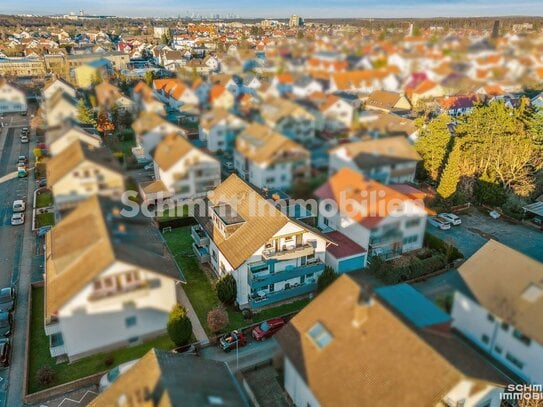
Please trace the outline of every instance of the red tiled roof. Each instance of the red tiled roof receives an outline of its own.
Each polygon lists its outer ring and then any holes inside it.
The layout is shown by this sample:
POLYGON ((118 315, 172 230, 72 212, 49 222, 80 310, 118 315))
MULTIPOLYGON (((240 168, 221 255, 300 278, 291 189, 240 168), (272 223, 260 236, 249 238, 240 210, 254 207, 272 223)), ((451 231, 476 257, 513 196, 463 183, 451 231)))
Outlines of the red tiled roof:
POLYGON ((328 252, 333 255, 336 259, 340 259, 349 257, 354 256, 360 254, 366 253, 367 250, 337 230, 326 234, 326 236, 336 243, 338 245, 330 245, 327 249, 328 252))

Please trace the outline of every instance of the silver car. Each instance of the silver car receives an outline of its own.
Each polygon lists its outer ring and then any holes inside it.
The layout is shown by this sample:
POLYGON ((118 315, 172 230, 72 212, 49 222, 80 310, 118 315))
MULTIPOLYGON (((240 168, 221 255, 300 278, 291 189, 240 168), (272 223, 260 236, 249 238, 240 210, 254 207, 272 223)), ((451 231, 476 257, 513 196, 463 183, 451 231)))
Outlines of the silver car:
POLYGON ((451 224, 448 222, 438 217, 430 217, 432 218, 428 218, 428 222, 433 226, 439 229, 443 230, 447 230, 451 228, 451 224))
POLYGON ((460 217, 452 213, 442 213, 438 214, 439 219, 440 218, 447 222, 448 222, 452 225, 456 226, 461 224, 462 223, 460 217))

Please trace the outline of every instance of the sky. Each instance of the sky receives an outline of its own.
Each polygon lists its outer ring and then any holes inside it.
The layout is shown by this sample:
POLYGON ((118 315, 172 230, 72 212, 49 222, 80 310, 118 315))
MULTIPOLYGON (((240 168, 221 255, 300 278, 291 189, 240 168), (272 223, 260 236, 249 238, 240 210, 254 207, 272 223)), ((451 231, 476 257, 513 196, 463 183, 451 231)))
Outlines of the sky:
POLYGON ((55 0, 51 1, 37 0, 0 0, 0 14, 36 14, 41 15, 78 13, 81 8, 86 14, 143 17, 173 17, 190 15, 194 13, 207 17, 213 14, 235 14, 244 17, 271 18, 285 18, 292 14, 296 14, 306 18, 357 18, 416 17, 499 16, 512 15, 543 16, 543 0, 268 0, 264 1, 246 0, 231 0, 227 2, 218 0, 154 0, 55 0))

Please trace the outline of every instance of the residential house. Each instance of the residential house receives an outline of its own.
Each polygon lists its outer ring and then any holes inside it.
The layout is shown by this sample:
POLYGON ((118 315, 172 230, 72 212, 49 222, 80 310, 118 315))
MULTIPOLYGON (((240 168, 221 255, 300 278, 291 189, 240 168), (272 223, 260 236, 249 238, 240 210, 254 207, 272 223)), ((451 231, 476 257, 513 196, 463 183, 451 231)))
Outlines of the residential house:
POLYGON ((443 87, 439 84, 428 79, 418 84, 411 92, 411 103, 414 107, 419 100, 433 99, 434 98, 442 97, 445 95, 445 91, 443 87))
POLYGON ((185 130, 171 123, 156 113, 144 111, 140 113, 139 118, 132 123, 132 127, 135 132, 137 146, 132 149, 132 151, 138 162, 148 162, 152 160, 151 152, 166 135, 174 133, 184 137, 186 136, 185 130))
POLYGON ((45 333, 49 337, 51 357, 66 357, 72 361, 91 355, 129 346, 165 333, 169 313, 177 301, 176 284, 185 280, 160 233, 152 221, 141 214, 136 216, 124 216, 120 213, 123 208, 120 203, 94 196, 81 203, 58 223, 46 236, 44 281, 45 333))
POLYGON ((115 105, 119 113, 124 113, 126 112, 131 113, 135 110, 134 103, 131 99, 124 95, 119 88, 104 80, 103 82, 95 86, 96 100, 98 104, 98 107, 110 112, 115 105))
POLYGON ((0 79, 0 114, 8 113, 23 112, 27 112, 27 107, 26 96, 24 92, 13 86, 5 81, 0 79))
POLYGON ((324 230, 337 230, 366 250, 369 256, 378 256, 384 259, 390 259, 411 251, 420 249, 423 244, 427 213, 423 204, 423 194, 411 186, 408 191, 399 186, 387 186, 368 178, 348 168, 343 168, 330 177, 328 181, 315 191, 315 195, 325 206, 318 215, 318 226, 324 230))
POLYGON ((212 109, 231 109, 234 105, 234 95, 223 86, 219 84, 215 84, 210 88, 209 95, 209 103, 212 109))
POLYGON ((261 115, 264 121, 268 126, 292 139, 302 143, 306 143, 312 141, 315 136, 316 121, 314 116, 303 107, 296 103, 286 99, 280 98, 273 98, 265 101, 261 107, 261 115))
POLYGON ((133 99, 137 110, 141 112, 141 111, 154 113, 163 116, 167 115, 166 114, 164 103, 160 101, 154 93, 152 89, 145 82, 141 81, 134 86, 133 91, 133 99))
POLYGON ((453 326, 489 356, 527 382, 535 384, 543 384, 543 321, 541 317, 543 310, 543 264, 503 244, 491 239, 465 262, 458 269, 466 288, 455 292, 451 315, 453 319, 453 326))
POLYGON ((73 121, 68 121, 57 127, 48 128, 45 134, 45 143, 51 156, 55 156, 59 154, 73 143, 79 141, 95 147, 100 147, 102 143, 102 140, 98 132, 91 126, 85 126, 72 120, 73 121))
POLYGON ((153 88, 159 100, 169 105, 171 108, 176 109, 185 104, 198 106, 198 99, 193 90, 181 80, 177 79, 173 79, 157 79, 153 80, 153 88))
POLYGON ((477 95, 469 95, 465 96, 446 96, 446 97, 437 99, 441 112, 447 114, 452 117, 455 117, 464 114, 469 114, 479 102, 477 95))
POLYGON ((200 406, 211 405, 238 406, 250 406, 239 384, 226 362, 212 360, 190 355, 184 355, 158 349, 152 349, 94 400, 90 402, 89 407, 110 406, 118 405, 120 400, 126 400, 127 405, 138 405, 141 395, 148 393, 149 396, 145 398, 145 406, 150 407, 200 406))
POLYGON ((410 142, 414 142, 418 139, 419 130, 415 124, 414 120, 391 113, 387 113, 378 111, 365 111, 358 116, 359 122, 359 129, 357 135, 364 139, 368 136, 372 138, 384 138, 392 136, 401 136, 408 139, 410 142))
POLYGON ((340 97, 333 95, 328 95, 322 105, 320 105, 320 109, 324 122, 324 129, 330 131, 342 131, 351 129, 353 121, 355 109, 352 105, 340 97))
POLYGON ((406 97, 400 93, 380 90, 376 90, 369 95, 365 103, 365 108, 369 110, 377 110, 389 113, 408 113, 411 109, 411 105, 406 97))
POLYGON ((96 59, 78 67, 73 69, 76 82, 78 87, 86 89, 90 88, 94 84, 103 80, 105 80, 111 76, 113 72, 113 66, 111 60, 101 57, 103 58, 96 59))
POLYGON ((293 406, 372 406, 376 405, 413 407, 426 406, 500 406, 504 386, 509 383, 508 379, 490 365, 478 354, 449 332, 435 331, 432 327, 418 328, 396 314, 384 301, 370 293, 368 287, 362 287, 348 276, 343 275, 292 319, 275 335, 283 354, 283 370, 284 386, 293 406))
POLYGON ((59 78, 55 78, 45 85, 42 91, 42 95, 44 100, 46 104, 55 94, 59 90, 65 93, 73 98, 76 98, 76 91, 74 87, 73 87, 67 82, 59 78))
POLYGON ((165 187, 168 192, 178 199, 187 199, 205 196, 208 192, 217 186, 220 182, 220 164, 218 160, 195 147, 187 140, 182 136, 172 133, 163 138, 151 152, 154 162, 154 166, 155 182, 161 182, 165 187))
POLYGON ((274 131, 265 125, 253 123, 238 135, 235 142, 234 161, 234 166, 239 175, 245 180, 258 188, 278 189, 289 190, 296 181, 307 180, 310 174, 310 155, 307 149, 294 141, 274 131))
POLYGON ((421 158, 411 143, 404 136, 395 136, 359 141, 340 145, 329 152, 329 170, 331 175, 343 168, 349 168, 384 184, 395 183, 413 182, 415 177, 416 167, 421 158))
POLYGON ((48 188, 52 191, 56 205, 60 208, 71 208, 78 202, 94 195, 106 196, 119 198, 125 190, 124 175, 121 167, 118 161, 106 147, 97 147, 78 140, 73 142, 62 151, 50 159, 46 164, 48 188))
POLYGON ((306 296, 316 290, 318 277, 325 268, 325 252, 327 244, 331 244, 323 235, 306 225, 288 217, 254 190, 234 173, 217 187, 210 196, 205 212, 197 215, 199 225, 192 227, 193 249, 200 262, 209 262, 214 272, 219 276, 230 274, 235 278, 237 290, 237 304, 242 308, 256 309, 275 303, 302 296, 306 296))
POLYGON ((218 151, 232 151, 234 147, 235 137, 248 125, 245 121, 234 115, 226 110, 221 108, 216 108, 202 115, 199 125, 199 139, 206 143, 207 149, 214 153, 218 151))
POLYGON ((62 89, 57 89, 51 98, 47 100, 45 106, 46 118, 48 127, 55 127, 60 126, 71 119, 78 120, 79 116, 78 104, 78 100, 73 97, 69 93, 65 93, 62 89))

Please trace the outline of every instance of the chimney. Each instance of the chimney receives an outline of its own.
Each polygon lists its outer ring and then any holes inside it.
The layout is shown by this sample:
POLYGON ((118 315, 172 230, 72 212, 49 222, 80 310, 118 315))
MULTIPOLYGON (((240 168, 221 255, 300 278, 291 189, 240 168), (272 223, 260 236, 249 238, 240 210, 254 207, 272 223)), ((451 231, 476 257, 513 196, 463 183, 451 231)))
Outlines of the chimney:
POLYGON ((370 287, 362 286, 360 292, 357 304, 355 306, 352 324, 353 328, 358 328, 363 325, 370 315, 370 309, 373 304, 373 301, 371 291, 369 288, 370 287))

